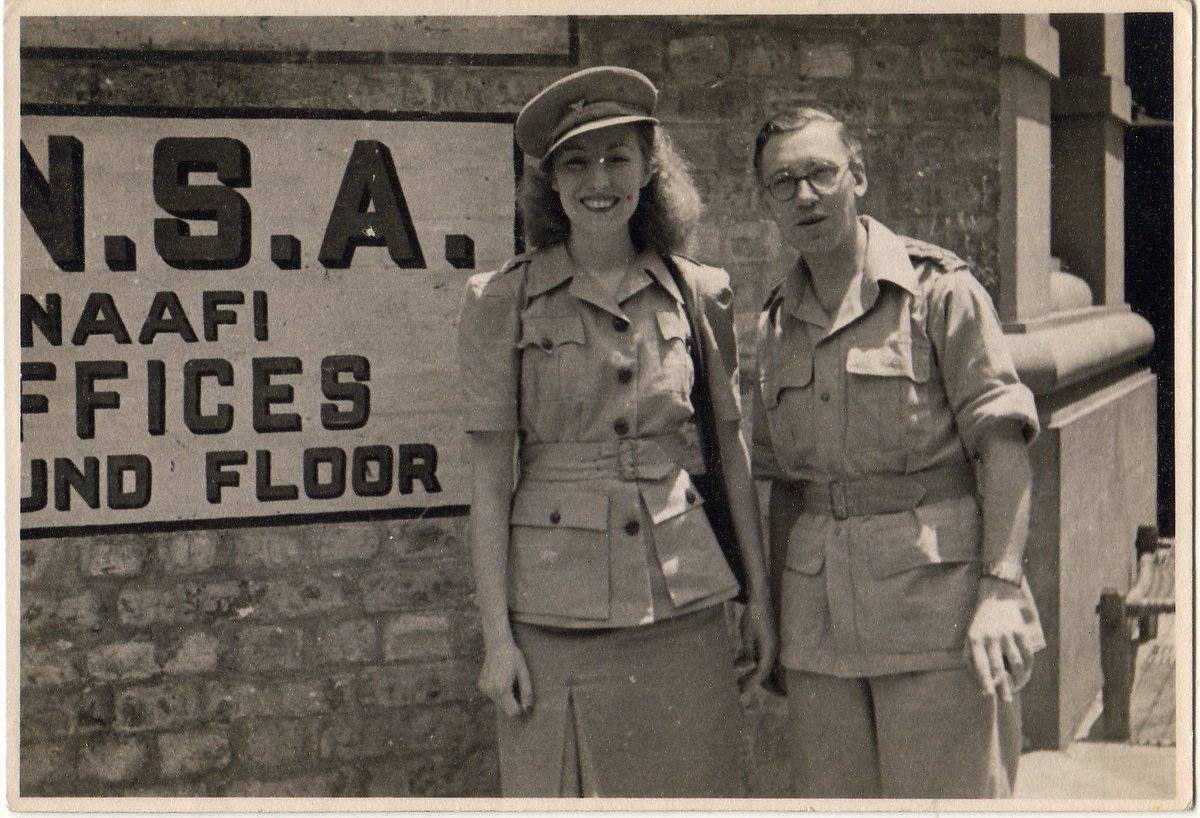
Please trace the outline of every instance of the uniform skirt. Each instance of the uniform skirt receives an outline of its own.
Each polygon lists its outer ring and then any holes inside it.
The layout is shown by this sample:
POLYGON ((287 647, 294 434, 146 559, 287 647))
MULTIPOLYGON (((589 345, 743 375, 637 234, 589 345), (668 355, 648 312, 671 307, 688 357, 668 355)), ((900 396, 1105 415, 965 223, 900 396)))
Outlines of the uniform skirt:
POLYGON ((582 631, 514 623, 514 636, 531 672, 534 702, 530 713, 511 718, 500 712, 498 732, 502 794, 507 797, 601 796, 606 797, 743 797, 745 781, 742 751, 742 718, 734 670, 735 646, 719 605, 696 612, 641 627, 582 631))

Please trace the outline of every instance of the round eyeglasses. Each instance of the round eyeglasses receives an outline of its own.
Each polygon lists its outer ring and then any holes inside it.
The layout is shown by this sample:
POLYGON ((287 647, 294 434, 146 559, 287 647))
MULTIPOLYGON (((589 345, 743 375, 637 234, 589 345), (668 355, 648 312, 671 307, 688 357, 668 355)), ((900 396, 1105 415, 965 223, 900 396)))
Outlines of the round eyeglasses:
POLYGON ((849 167, 849 163, 833 166, 827 165, 814 168, 805 174, 797 175, 786 172, 775 177, 764 186, 775 200, 782 202, 790 201, 797 195, 800 183, 805 180, 816 194, 826 195, 835 191, 843 172, 849 167))

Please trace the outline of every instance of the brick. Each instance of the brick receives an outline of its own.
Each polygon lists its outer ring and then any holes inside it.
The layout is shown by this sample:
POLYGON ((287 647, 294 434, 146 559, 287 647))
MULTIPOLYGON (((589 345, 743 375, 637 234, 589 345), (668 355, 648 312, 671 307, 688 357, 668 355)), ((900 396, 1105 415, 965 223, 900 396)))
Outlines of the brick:
POLYGON ((937 44, 924 46, 920 49, 919 58, 922 74, 926 80, 943 81, 969 85, 974 83, 987 84, 995 83, 999 68, 999 59, 997 53, 974 50, 952 49, 937 44))
POLYGON ((207 587, 203 593, 203 610, 216 618, 224 616, 238 619, 252 617, 269 620, 326 614, 348 606, 345 594, 338 581, 321 579, 277 581, 264 583, 246 582, 238 583, 236 589, 227 583, 207 587))
POLYGON ((391 618, 383 624, 383 652, 385 661, 407 661, 415 659, 444 658, 451 654, 450 631, 450 622, 445 615, 427 615, 409 614, 391 618))
POLYGON ((97 737, 81 743, 79 753, 79 775, 83 778, 113 784, 127 783, 136 779, 146 766, 148 750, 142 739, 129 737, 97 737))
POLYGON ((48 783, 66 780, 70 778, 75 766, 74 755, 69 744, 58 742, 42 742, 22 745, 19 749, 20 794, 26 795, 48 783))
POLYGON ((283 569, 306 564, 308 551, 304 535, 296 527, 266 528, 239 530, 233 550, 234 565, 240 569, 268 568, 273 569, 283 569))
POLYGON ((388 707, 465 700, 479 696, 475 684, 479 668, 475 664, 464 661, 366 668, 360 675, 360 700, 364 706, 388 707))
POLYGON ((251 765, 270 767, 277 767, 295 764, 311 756, 316 742, 316 725, 301 719, 256 719, 242 722, 239 726, 240 738, 234 742, 232 754, 240 766, 251 765))
POLYGON ((475 750, 467 754, 427 754, 405 759, 399 762, 377 763, 371 767, 367 790, 368 797, 479 797, 499 795, 498 761, 494 750, 475 750))
POLYGON ((158 685, 127 688, 119 692, 115 698, 114 709, 117 729, 126 731, 176 729, 191 722, 202 720, 210 714, 203 700, 200 684, 195 683, 172 683, 158 685))
POLYGON ((228 797, 288 797, 297 798, 348 797, 362 794, 361 775, 351 768, 347 768, 334 771, 280 780, 252 780, 231 782, 222 789, 221 795, 228 797))
POLYGON ((29 635, 56 632, 98 631, 101 627, 102 606, 98 598, 91 592, 59 598, 55 595, 23 589, 20 596, 22 634, 29 635))
POLYGON ((323 564, 343 562, 361 562, 369 559, 377 553, 380 547, 381 529, 377 523, 355 523, 349 524, 323 526, 321 531, 315 532, 311 539, 315 544, 319 562, 323 564))
POLYGON ((266 583, 243 580, 189 584, 183 588, 184 598, 188 607, 195 609, 204 620, 212 622, 224 620, 238 620, 261 615, 260 607, 269 590, 266 583))
POLYGON ((356 663, 376 661, 379 654, 379 639, 375 622, 368 620, 355 620, 332 624, 323 628, 317 633, 315 648, 319 661, 323 663, 356 663))
POLYGON ((372 572, 362 580, 363 607, 369 612, 408 610, 424 608, 443 608, 465 605, 470 599, 472 584, 467 565, 457 562, 406 564, 402 570, 393 568, 372 572))
POLYGON ((301 716, 330 713, 340 713, 356 707, 355 680, 350 675, 306 681, 236 682, 211 682, 205 685, 205 695, 216 720, 227 721, 240 718, 268 716, 301 716))
POLYGON ((432 556, 452 553, 465 556, 465 518, 459 519, 452 518, 435 521, 387 521, 381 534, 384 556, 389 558, 393 555, 408 556, 432 556))
POLYGON ((194 621, 196 617, 196 610, 187 597, 185 588, 130 588, 119 592, 116 605, 118 622, 123 626, 142 627, 159 624, 178 624, 194 621))
POLYGON ((125 538, 99 538, 80 551, 81 573, 87 577, 133 577, 141 573, 145 559, 146 546, 141 542, 125 538))
POLYGON ((382 724, 390 726, 390 721, 373 712, 371 715, 351 714, 330 720, 320 727, 317 748, 318 756, 324 760, 336 760, 347 761, 379 756, 391 752, 393 744, 390 736, 381 742, 370 740, 377 737, 378 733, 367 728, 371 726, 382 724))
POLYGON ((716 35, 708 35, 673 39, 668 43, 667 50, 668 66, 673 74, 687 77, 694 81, 704 78, 719 78, 728 74, 731 66, 731 56, 729 44, 724 36, 716 35))
POLYGON ((157 739, 161 775, 166 778, 182 778, 223 769, 229 765, 231 759, 229 739, 225 728, 213 728, 177 733, 160 734, 157 739))
POLYGON ((148 642, 125 642, 106 645, 89 651, 87 658, 87 668, 89 677, 102 681, 128 681, 148 678, 157 674, 161 671, 156 655, 155 644, 148 642))
POLYGON ((796 73, 801 77, 812 79, 842 79, 850 77, 854 70, 854 56, 852 50, 846 44, 829 43, 823 44, 811 43, 798 46, 794 63, 796 73))
POLYGON ((635 69, 650 76, 660 75, 664 69, 664 54, 660 40, 652 37, 642 37, 626 35, 605 40, 598 44, 601 56, 600 64, 619 65, 635 69))
POLYGON ((237 664, 241 670, 251 672, 263 672, 275 670, 296 670, 301 668, 304 636, 302 630, 270 625, 249 626, 240 631, 237 636, 237 664))
POLYGON ((164 664, 163 669, 168 674, 206 673, 216 669, 220 658, 220 641, 210 633, 196 631, 186 635, 170 649, 170 657, 164 664))
POLYGON ((61 640, 47 645, 22 646, 20 654, 21 681, 22 687, 57 687, 79 683, 81 678, 80 662, 72 643, 61 640))
POLYGON ((478 614, 473 611, 454 615, 450 619, 450 632, 451 654, 455 656, 477 656, 482 654, 484 649, 480 620, 478 614))
POLYGON ((181 532, 171 535, 170 541, 158 543, 155 551, 156 561, 163 571, 172 574, 198 574, 216 567, 219 563, 218 541, 220 536, 217 531, 205 530, 193 532, 181 532))
POLYGON ((432 705, 418 705, 394 711, 390 723, 386 725, 389 742, 403 755, 409 756, 429 751, 470 746, 494 746, 496 735, 495 715, 491 705, 482 701, 432 705))
POLYGON ((20 581, 23 589, 26 585, 46 584, 50 585, 68 583, 76 574, 75 567, 71 558, 72 550, 70 546, 59 540, 47 539, 43 540, 25 540, 21 541, 20 560, 20 581))

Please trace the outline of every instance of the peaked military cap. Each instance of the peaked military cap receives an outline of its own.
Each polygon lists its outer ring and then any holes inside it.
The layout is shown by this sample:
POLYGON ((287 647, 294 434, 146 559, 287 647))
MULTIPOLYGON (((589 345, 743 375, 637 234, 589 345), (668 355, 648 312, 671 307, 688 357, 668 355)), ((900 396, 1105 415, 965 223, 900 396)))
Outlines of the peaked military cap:
POLYGON ((515 126, 517 143, 524 152, 540 160, 545 158, 565 141, 581 133, 621 124, 643 121, 657 123, 654 115, 658 94, 657 89, 647 77, 633 69, 611 66, 599 66, 575 72, 549 85, 530 100, 519 113, 515 126))

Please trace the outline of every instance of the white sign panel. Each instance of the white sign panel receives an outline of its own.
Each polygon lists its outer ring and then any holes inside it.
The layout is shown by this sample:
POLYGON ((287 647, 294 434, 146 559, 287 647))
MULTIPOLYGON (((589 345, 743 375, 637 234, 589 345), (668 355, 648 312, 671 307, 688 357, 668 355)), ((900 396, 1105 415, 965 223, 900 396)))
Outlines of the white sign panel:
POLYGON ((515 155, 510 122, 497 117, 454 115, 454 120, 361 118, 105 116, 37 115, 22 117, 21 424, 22 529, 27 537, 145 525, 237 524, 248 519, 349 519, 369 514, 442 512, 468 502, 463 438, 459 425, 455 327, 463 284, 472 271, 500 266, 513 252, 515 155))

